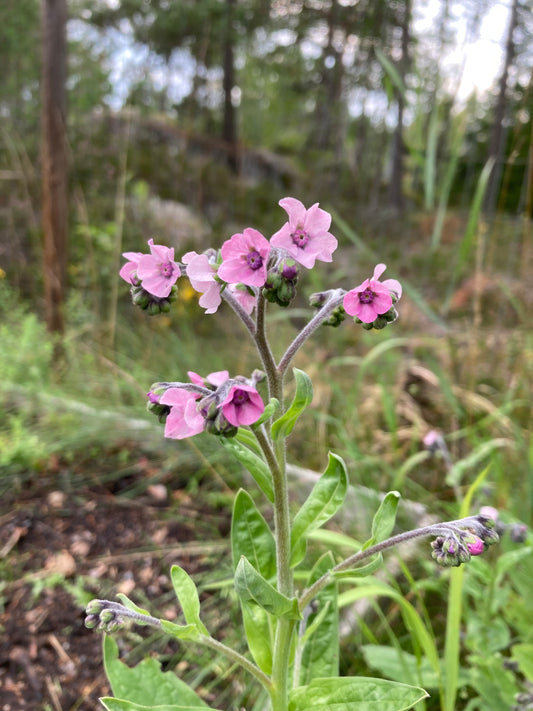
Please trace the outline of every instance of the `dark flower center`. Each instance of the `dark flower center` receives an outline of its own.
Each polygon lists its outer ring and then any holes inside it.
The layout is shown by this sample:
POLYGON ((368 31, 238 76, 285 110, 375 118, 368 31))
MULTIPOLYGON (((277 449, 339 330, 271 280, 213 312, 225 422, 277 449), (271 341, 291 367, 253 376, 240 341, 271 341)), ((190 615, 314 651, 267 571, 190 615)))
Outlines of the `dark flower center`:
POLYGON ((263 260, 260 254, 255 250, 251 250, 246 256, 246 261, 248 265, 252 270, 256 270, 262 267, 263 263, 263 260))
POLYGON ((249 394, 246 390, 236 389, 233 394, 232 400, 233 404, 239 406, 244 404, 249 401, 249 394))
POLYGON ((361 303, 366 304, 372 303, 374 299, 375 295, 369 286, 365 290, 359 293, 359 299, 361 303))
POLYGON ((305 247, 309 240, 309 236, 307 232, 301 227, 297 227, 291 234, 291 238, 293 242, 297 247, 301 248, 305 247))
POLYGON ((159 268, 161 276, 162 276, 168 279, 172 277, 174 272, 174 267, 172 263, 170 262, 166 262, 168 263, 162 263, 159 268))

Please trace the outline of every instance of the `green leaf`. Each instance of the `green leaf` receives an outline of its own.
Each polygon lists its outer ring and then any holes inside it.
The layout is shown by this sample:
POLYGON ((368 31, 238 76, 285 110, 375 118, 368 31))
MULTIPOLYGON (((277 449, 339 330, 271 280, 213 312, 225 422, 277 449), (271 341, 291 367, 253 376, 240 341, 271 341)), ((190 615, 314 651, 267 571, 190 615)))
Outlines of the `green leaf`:
POLYGON ((301 616, 298 609, 298 600, 294 598, 288 598, 279 592, 266 580, 259 573, 243 555, 235 571, 235 587, 239 598, 245 602, 257 604, 268 613, 278 618, 282 617, 299 620, 301 616))
POLYGON ((339 677, 335 678, 316 678, 308 685, 294 689, 290 694, 289 711, 353 711, 406 711, 428 696, 427 692, 420 688, 387 680, 358 677, 339 677))
POLYGON ((428 660, 424 656, 419 660, 416 656, 399 649, 389 646, 368 644, 361 647, 364 658, 369 667, 392 680, 406 682, 413 684, 422 684, 429 689, 438 689, 440 682, 439 676, 432 668, 428 660))
POLYGON ((279 407, 279 400, 275 398, 271 398, 268 404, 266 405, 262 415, 256 422, 251 425, 252 429, 254 429, 262 424, 273 416, 279 407))
POLYGON ((520 644, 516 644, 511 647, 512 657, 513 660, 518 663, 520 672, 526 677, 529 682, 533 682, 533 644, 522 643, 520 644))
POLYGON ((265 461, 247 447, 238 442, 235 438, 229 438, 219 437, 220 443, 227 449, 245 466, 269 501, 273 502, 274 498, 271 473, 265 461))
POLYGON ((167 704, 154 706, 148 706, 135 703, 127 700, 110 697, 99 698, 101 703, 107 711, 201 711, 205 711, 206 706, 193 706, 189 705, 185 706, 181 705, 171 705, 167 704))
POLYGON ((105 671, 114 695, 120 699, 125 699, 136 704, 150 707, 181 704, 195 708, 208 708, 198 695, 172 672, 162 672, 158 661, 148 657, 131 669, 118 658, 118 646, 112 637, 105 635, 103 643, 103 654, 105 671))
MULTIPOLYGON (((299 682, 304 685, 319 677, 337 677, 339 673, 339 633, 338 590, 334 581, 319 592, 315 599, 316 609, 308 615, 306 622, 306 628, 302 641, 304 645, 301 662, 301 668, 299 682)), ((307 585, 309 587, 333 567, 334 563, 333 555, 329 551, 317 561, 311 572, 307 585)))
POLYGON ((304 371, 294 368, 293 372, 296 383, 296 391, 292 402, 290 406, 283 415, 272 424, 271 432, 273 440, 275 441, 282 437, 287 437, 291 432, 297 420, 302 413, 311 402, 313 395, 313 390, 311 381, 309 377, 304 371))
POLYGON ((383 556, 381 552, 374 555, 365 565, 347 570, 335 572, 333 574, 336 579, 340 579, 350 577, 359 578, 369 576, 383 566, 383 556))
POLYGON ((186 622, 190 625, 195 625, 201 634, 210 635, 200 619, 200 604, 197 589, 194 583, 188 574, 178 565, 174 565, 171 569, 171 578, 174 589, 183 611, 186 622))
POLYGON ((268 614, 264 609, 256 604, 247 602, 240 600, 244 626, 249 649, 256 663, 262 671, 270 675, 272 671, 272 631, 268 614))
POLYGON ((139 614, 146 615, 150 616, 150 612, 138 606, 132 601, 123 593, 118 593, 117 596, 125 607, 130 610, 139 614))
POLYGON ((231 540, 234 568, 238 565, 240 558, 244 555, 260 573, 264 577, 268 579, 274 576, 276 572, 276 553, 274 537, 268 525, 249 494, 241 488, 237 494, 234 502, 231 532, 231 540))
POLYGON ((309 496, 295 516, 291 532, 292 566, 297 565, 305 555, 305 540, 308 534, 321 526, 326 522, 340 509, 346 496, 348 481, 346 470, 343 460, 337 455, 330 452, 328 466, 325 471, 315 485, 309 496))
POLYGON ((178 639, 193 639, 197 638, 200 632, 197 626, 192 624, 185 625, 181 625, 165 620, 160 620, 162 629, 168 634, 178 639))
POLYGON ((386 494, 381 503, 379 508, 374 517, 372 524, 372 537, 364 544, 363 549, 366 549, 389 538, 395 525, 396 514, 400 496, 399 492, 395 491, 391 491, 386 494))

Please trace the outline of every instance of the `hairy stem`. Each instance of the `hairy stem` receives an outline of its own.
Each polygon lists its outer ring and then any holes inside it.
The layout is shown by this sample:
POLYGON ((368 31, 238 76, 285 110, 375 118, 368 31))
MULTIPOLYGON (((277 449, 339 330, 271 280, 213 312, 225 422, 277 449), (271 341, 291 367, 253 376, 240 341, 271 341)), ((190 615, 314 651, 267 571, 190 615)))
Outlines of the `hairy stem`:
POLYGON ((285 353, 280 360, 277 368, 282 377, 299 349, 305 342, 322 324, 341 303, 346 292, 342 289, 335 289, 330 292, 328 300, 299 333, 287 349, 285 353))

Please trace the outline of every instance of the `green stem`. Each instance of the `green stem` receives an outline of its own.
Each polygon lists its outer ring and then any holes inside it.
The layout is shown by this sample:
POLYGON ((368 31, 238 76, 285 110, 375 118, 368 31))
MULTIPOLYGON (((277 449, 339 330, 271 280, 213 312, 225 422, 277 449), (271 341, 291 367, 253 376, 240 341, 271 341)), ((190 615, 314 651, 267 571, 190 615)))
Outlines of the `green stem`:
POLYGON ((275 360, 268 341, 266 333, 266 301, 262 294, 259 294, 257 301, 256 312, 256 331, 254 336, 254 340, 266 372, 269 391, 269 398, 277 398, 280 403, 280 407, 283 409, 282 377, 277 370, 275 360))
POLYGON ((290 655, 291 645, 295 622, 281 617, 277 622, 275 642, 273 652, 272 685, 271 694, 272 711, 287 711, 288 707, 288 698, 289 690, 288 686, 290 662, 290 655))

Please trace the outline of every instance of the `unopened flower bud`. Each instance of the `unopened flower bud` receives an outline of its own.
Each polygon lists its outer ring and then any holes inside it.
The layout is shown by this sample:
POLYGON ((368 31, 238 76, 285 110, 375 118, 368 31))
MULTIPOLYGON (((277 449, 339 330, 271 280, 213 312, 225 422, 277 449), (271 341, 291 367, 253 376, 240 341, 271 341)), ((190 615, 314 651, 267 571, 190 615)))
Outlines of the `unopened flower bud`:
POLYGON ((528 529, 525 524, 518 523, 510 526, 509 530, 509 534, 512 541, 516 543, 522 543, 526 541, 527 537, 528 529))
POLYGON ((99 623, 100 621, 99 616, 95 614, 91 614, 86 616, 85 621, 84 623, 86 628, 90 629, 94 629, 99 623))
POLYGON ((471 555, 476 556, 482 554, 484 551, 484 541, 477 537, 474 537, 475 540, 466 544, 469 552, 471 555))

